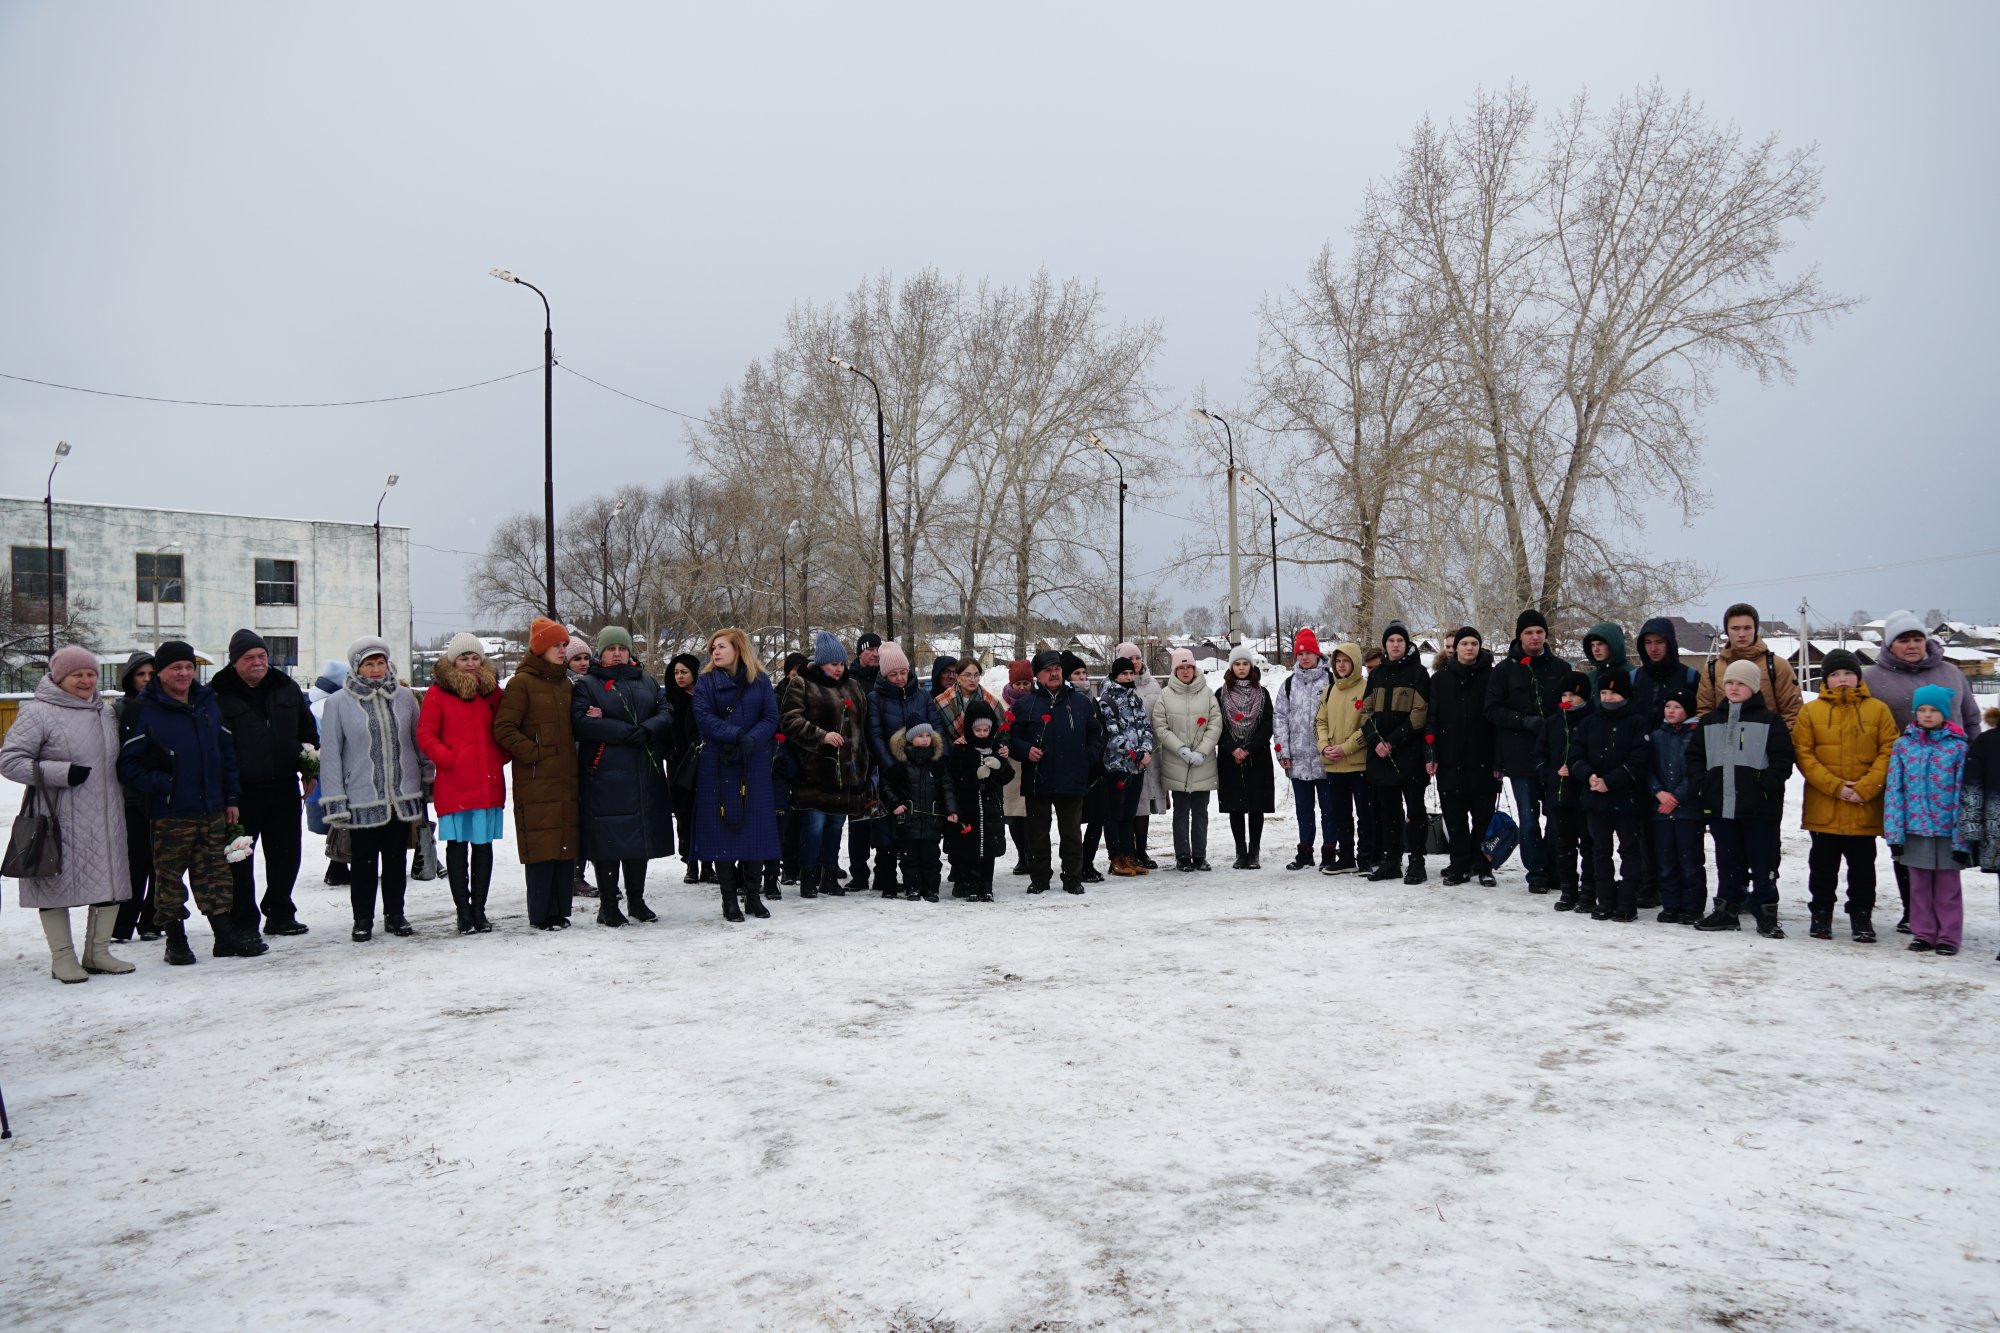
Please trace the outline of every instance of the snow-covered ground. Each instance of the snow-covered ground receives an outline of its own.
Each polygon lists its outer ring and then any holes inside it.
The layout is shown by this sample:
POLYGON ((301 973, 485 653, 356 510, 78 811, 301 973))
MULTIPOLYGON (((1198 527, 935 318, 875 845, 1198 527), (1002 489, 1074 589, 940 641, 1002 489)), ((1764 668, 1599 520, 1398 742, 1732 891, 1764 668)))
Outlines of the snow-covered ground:
MULTIPOLYGON (((1805 939, 1802 835, 1788 835, 1784 941, 1558 916, 1509 869, 1496 890, 1370 884, 1278 870, 1291 836, 1281 820, 1268 832, 1262 873, 1167 874, 1030 899, 1012 879, 994 906, 785 897, 768 922, 725 925, 712 898, 658 867, 658 925, 608 929, 529 933, 506 848, 491 936, 457 938, 442 885, 413 891, 415 939, 349 943, 345 891, 323 888, 315 855, 299 897, 312 931, 253 961, 215 960, 168 970, 156 945, 126 947, 138 973, 55 985, 32 913, 0 911, 0 1078, 17 1136, 0 1147, 0 1328, 1076 1329, 1990 1328, 2000 1316, 2000 1061, 1995 1061, 1995 901, 1991 877, 1972 877, 1966 951, 1954 960, 1909 954, 1893 932, 1875 947, 1805 939)), ((1228 864, 1227 824, 1217 821, 1210 852, 1228 864)))

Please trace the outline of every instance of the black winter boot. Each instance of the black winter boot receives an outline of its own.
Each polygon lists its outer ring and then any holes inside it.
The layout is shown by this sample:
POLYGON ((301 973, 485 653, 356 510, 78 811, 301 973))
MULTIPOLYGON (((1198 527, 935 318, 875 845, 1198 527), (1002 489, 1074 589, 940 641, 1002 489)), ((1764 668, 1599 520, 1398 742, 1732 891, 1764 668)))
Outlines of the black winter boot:
POLYGON ((780 886, 780 863, 776 860, 763 862, 762 881, 762 898, 769 900, 777 900, 783 898, 780 886))
POLYGON ((1695 929, 1702 931, 1739 931, 1741 927, 1738 910, 1726 904, 1718 903, 1713 911, 1695 923, 1695 929))
POLYGON ((167 964, 177 966, 193 965, 198 961, 190 947, 186 936, 184 923, 179 920, 166 923, 164 960, 167 964))
POLYGON ((820 866, 816 868, 819 894, 827 896, 844 896, 848 890, 839 875, 837 867, 820 866))
POLYGON ((1427 879, 1427 875, 1424 860, 1421 856, 1411 856, 1408 861, 1408 867, 1403 877, 1403 884, 1412 886, 1424 884, 1427 879))
POLYGON ((446 848, 447 874, 449 888, 456 911, 456 929, 459 934, 472 933, 475 928, 471 906, 469 887, 469 850, 467 844, 460 842, 448 842, 446 848))
POLYGON ((719 863, 709 862, 702 862, 701 867, 701 873, 700 882, 715 884, 719 882, 719 863))
POLYGON ((1851 935, 1854 942, 1872 944, 1877 942, 1877 936, 1872 924, 1872 912, 1850 912, 1851 935))
POLYGON ((699 863, 692 859, 684 859, 686 869, 682 883, 691 885, 702 882, 701 868, 699 863))
POLYGON ((1386 882, 1398 880, 1403 877, 1403 869, 1400 857, 1384 857, 1366 876, 1367 882, 1386 882))
POLYGON ((718 865, 718 878, 724 918, 730 922, 743 922, 745 918, 738 902, 735 864, 726 862, 718 865))
POLYGON ((819 896, 818 886, 820 875, 819 866, 806 866, 800 868, 797 875, 798 891, 799 897, 803 899, 813 899, 819 896))
POLYGON ((1357 863, 1351 855, 1341 856, 1332 848, 1324 848, 1319 872, 1323 875, 1331 876, 1352 873, 1357 870, 1357 863))
POLYGON ((240 927, 225 913, 208 917, 214 936, 212 956, 217 958, 230 957, 250 958, 259 956, 268 951, 269 947, 254 929, 247 931, 240 927))
POLYGON ((1831 921, 1832 911, 1830 907, 1825 909, 1813 908, 1810 912, 1809 937, 1816 939, 1830 940, 1832 936, 1831 921))
POLYGON ((619 905, 619 890, 614 876, 616 872, 609 874, 600 869, 599 876, 597 924, 609 927, 622 927, 627 923, 619 905))
POLYGON ((629 919, 639 922, 656 922, 659 916, 645 903, 643 887, 628 887, 626 891, 626 909, 629 919))
POLYGON ((1575 910, 1578 904, 1576 889, 1571 888, 1562 890, 1557 900, 1553 905, 1553 910, 1560 912, 1569 912, 1575 910))
POLYGON ((1770 939, 1782 939, 1786 936, 1778 920, 1778 906, 1774 903, 1754 907, 1753 911, 1759 935, 1770 939))
POLYGON ((489 933, 492 927, 486 913, 486 908, 492 873, 492 844, 476 844, 472 847, 469 890, 474 929, 478 933, 489 933))
POLYGON ((737 863, 737 877, 741 885, 744 911, 752 918, 768 919, 770 914, 761 901, 759 890, 760 872, 752 862, 748 873, 744 873, 744 863, 737 863))
POLYGON ((1295 848, 1295 857, 1283 868, 1294 871, 1313 868, 1315 864, 1313 850, 1309 844, 1298 844, 1295 848))

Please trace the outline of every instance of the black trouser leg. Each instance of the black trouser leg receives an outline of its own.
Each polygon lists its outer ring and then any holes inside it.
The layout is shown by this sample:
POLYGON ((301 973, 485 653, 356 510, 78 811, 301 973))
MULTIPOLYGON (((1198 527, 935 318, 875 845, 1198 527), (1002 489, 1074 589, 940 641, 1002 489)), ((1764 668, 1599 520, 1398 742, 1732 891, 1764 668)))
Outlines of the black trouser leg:
POLYGON ((1247 812, 1231 811, 1228 816, 1232 837, 1238 861, 1247 859, 1248 852, 1247 812))
POLYGON ((378 827, 351 830, 352 855, 350 896, 354 924, 358 927, 372 927, 379 888, 384 923, 404 917, 409 823, 392 820, 378 827))
POLYGON ((1025 816, 1006 816, 1004 821, 1014 849, 1017 864, 1029 868, 1032 874, 1027 827, 1027 820, 1025 816))
MULTIPOLYGON (((301 862, 303 806, 295 780, 290 782, 246 784, 238 800, 239 822, 263 853, 267 883, 263 901, 263 917, 281 922, 296 915, 291 896, 301 862)), ((251 856, 229 866, 232 879, 231 922, 247 929, 256 930, 260 920, 255 875, 256 851, 251 856)))
POLYGON ((1583 820, 1581 808, 1557 805, 1549 808, 1549 838, 1546 845, 1546 869, 1559 893, 1576 894, 1579 889, 1579 826, 1583 820))
POLYGON ((571 907, 574 864, 570 859, 533 862, 525 867, 528 915, 531 925, 548 925, 567 918, 571 907))
POLYGON ((1907 868, 1901 862, 1892 862, 1893 872, 1897 885, 1901 902, 1901 920, 1906 923, 1909 917, 1910 899, 1910 882, 1907 868))
POLYGON ((119 904, 113 932, 115 938, 122 941, 130 939, 136 926, 145 933, 155 929, 152 917, 152 855, 150 826, 143 807, 137 808, 127 805, 126 810, 126 834, 129 882, 133 896, 119 904))
POLYGON ((1082 845, 1082 817, 1085 798, 1081 795, 1051 797, 1058 828, 1062 878, 1066 886, 1079 884, 1083 866, 1082 845))
POLYGON ((1031 887, 1044 888, 1049 886, 1053 878, 1050 837, 1050 821, 1055 816, 1056 808, 1052 798, 1030 795, 1026 798, 1027 814, 1024 818, 1024 838, 1031 887))

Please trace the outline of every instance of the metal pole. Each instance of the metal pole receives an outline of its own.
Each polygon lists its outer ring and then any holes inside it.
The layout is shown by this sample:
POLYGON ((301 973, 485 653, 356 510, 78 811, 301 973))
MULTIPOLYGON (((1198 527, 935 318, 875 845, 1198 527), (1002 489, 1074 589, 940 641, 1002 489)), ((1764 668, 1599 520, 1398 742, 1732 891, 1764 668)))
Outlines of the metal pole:
POLYGON ((790 625, 789 620, 788 571, 788 553, 781 545, 780 556, 781 588, 781 619, 780 636, 781 642, 789 638, 790 625))
POLYGON ((1125 635, 1125 502, 1127 488, 1121 462, 1119 466, 1118 559, 1118 640, 1123 642, 1125 635))
POLYGON ((53 477, 62 459, 71 451, 67 442, 58 442, 45 488, 45 512, 46 530, 44 571, 47 608, 47 669, 52 670, 55 647, 56 618, 55 613, 55 575, 53 565, 53 477))
POLYGON ((1232 647, 1241 642, 1240 620, 1241 616, 1237 502, 1237 481, 1234 460, 1233 431, 1226 419, 1216 417, 1224 424, 1229 453, 1227 494, 1228 514, 1229 639, 1232 647))
POLYGON ((376 612, 376 622, 377 637, 381 637, 383 622, 383 607, 381 561, 381 546, 380 503, 379 499, 374 527, 376 612))
POLYGON ((1255 487, 1259 495, 1266 499, 1270 514, 1272 577, 1273 581, 1274 637, 1275 643, 1273 661, 1282 665, 1284 648, 1284 639, 1281 620, 1277 538, 1277 518, 1275 510, 1275 499, 1261 487, 1255 487))
POLYGON ((551 317, 544 295, 545 315, 545 574, 548 614, 551 619, 557 619, 554 528, 555 524, 555 507, 553 473, 553 376, 554 361, 551 317))
POLYGON ((889 500, 886 455, 886 433, 884 407, 879 385, 873 377, 851 362, 829 353, 827 359, 831 364, 855 374, 868 381, 875 395, 878 436, 878 475, 880 483, 881 542, 885 599, 885 639, 895 639, 893 584, 889 519, 889 500))

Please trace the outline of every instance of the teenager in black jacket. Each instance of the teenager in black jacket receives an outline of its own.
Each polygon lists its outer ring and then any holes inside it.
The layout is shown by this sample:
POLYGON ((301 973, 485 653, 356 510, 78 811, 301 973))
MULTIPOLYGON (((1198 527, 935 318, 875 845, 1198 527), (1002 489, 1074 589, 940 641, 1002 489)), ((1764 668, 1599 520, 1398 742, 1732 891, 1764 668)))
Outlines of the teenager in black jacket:
POLYGON ((1486 693, 1494 664, 1477 631, 1469 626, 1455 632, 1447 653, 1432 674, 1429 719, 1430 774, 1437 780, 1441 809, 1450 837, 1450 861, 1440 880, 1444 885, 1461 885, 1476 876, 1484 886, 1496 883, 1481 846, 1494 811, 1498 786, 1493 728, 1486 715, 1486 693))
POLYGON ((1651 755, 1651 718, 1630 700, 1631 677, 1624 668, 1606 666, 1597 673, 1597 706, 1581 726, 1582 752, 1570 770, 1584 779, 1580 802, 1590 834, 1596 890, 1593 919, 1634 922, 1644 857, 1640 829, 1646 816, 1651 755), (1614 867, 1613 843, 1616 837, 1619 866, 1614 867))

